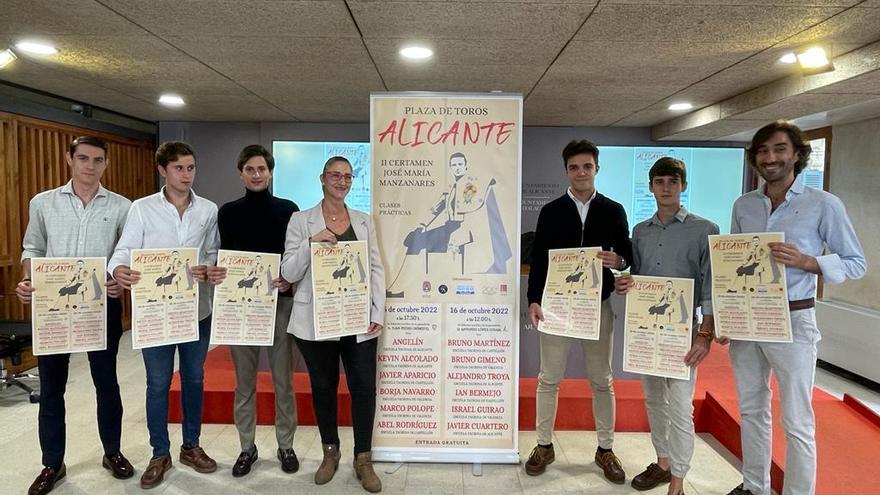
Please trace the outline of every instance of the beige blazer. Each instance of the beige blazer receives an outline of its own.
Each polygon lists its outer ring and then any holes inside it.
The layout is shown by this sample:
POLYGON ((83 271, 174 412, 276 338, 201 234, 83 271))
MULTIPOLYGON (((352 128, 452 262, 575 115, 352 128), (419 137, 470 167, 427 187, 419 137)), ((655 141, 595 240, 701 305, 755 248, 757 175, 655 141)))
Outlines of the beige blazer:
MULTIPOLYGON (((288 224, 280 272, 282 277, 289 282, 296 284, 293 297, 293 308, 287 332, 305 340, 315 340, 313 313, 310 246, 309 238, 326 228, 320 203, 314 207, 303 211, 293 213, 288 224)), ((375 228, 369 214, 348 208, 348 212, 357 240, 366 240, 368 244, 371 293, 371 305, 370 320, 384 326, 385 282, 384 269, 379 251, 375 228)), ((361 342, 377 337, 381 331, 373 335, 357 335, 357 341, 361 342)))

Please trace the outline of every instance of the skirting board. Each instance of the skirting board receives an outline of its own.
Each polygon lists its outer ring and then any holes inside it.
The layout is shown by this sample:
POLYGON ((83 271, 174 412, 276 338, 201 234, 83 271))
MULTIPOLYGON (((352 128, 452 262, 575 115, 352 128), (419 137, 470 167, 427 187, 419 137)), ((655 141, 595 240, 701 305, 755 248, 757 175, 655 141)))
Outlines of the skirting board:
POLYGON ((816 309, 817 323, 823 338, 818 346, 818 358, 824 361, 873 381, 880 382, 880 368, 877 364, 876 350, 880 347, 880 312, 858 306, 832 301, 817 301, 816 309))

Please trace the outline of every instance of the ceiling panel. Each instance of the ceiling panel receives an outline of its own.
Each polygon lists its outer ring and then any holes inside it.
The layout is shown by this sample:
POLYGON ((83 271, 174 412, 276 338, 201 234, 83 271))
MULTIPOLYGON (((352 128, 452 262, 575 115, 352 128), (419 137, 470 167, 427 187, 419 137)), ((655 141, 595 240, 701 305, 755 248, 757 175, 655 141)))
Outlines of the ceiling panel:
POLYGON ((95 1, 69 0, 3 0, 0 18, 0 34, 18 37, 50 38, 56 35, 105 35, 144 34, 143 30, 95 1))
POLYGON ((390 1, 374 2, 354 1, 350 2, 352 13, 365 38, 397 38, 414 41, 462 39, 511 39, 566 40, 571 37, 597 2, 587 0, 580 2, 531 2, 527 3, 489 2, 406 2, 390 1))
POLYGON ((296 1, 176 0, 100 0, 115 11, 158 36, 186 36, 190 37, 239 35, 260 38, 272 38, 276 36, 359 37, 343 1, 337 0, 313 1, 296 1))
POLYGON ((681 41, 714 42, 721 40, 728 42, 771 43, 780 41, 809 27, 839 12, 841 8, 805 7, 775 7, 771 15, 765 6, 733 5, 648 5, 604 4, 598 6, 593 14, 578 33, 577 40, 641 41, 645 42, 677 40, 681 41))

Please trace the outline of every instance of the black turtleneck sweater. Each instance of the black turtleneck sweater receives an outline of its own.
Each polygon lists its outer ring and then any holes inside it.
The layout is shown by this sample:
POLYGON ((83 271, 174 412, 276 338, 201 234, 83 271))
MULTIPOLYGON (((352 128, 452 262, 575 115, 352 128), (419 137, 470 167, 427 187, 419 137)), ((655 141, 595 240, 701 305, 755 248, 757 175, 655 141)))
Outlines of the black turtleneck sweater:
MULTIPOLYGON (((244 197, 223 205, 218 211, 218 225, 221 249, 283 254, 287 227, 291 214, 300 210, 294 202, 276 197, 267 189, 258 193, 247 189, 244 197)), ((283 296, 290 296, 291 292, 287 291, 283 296)))

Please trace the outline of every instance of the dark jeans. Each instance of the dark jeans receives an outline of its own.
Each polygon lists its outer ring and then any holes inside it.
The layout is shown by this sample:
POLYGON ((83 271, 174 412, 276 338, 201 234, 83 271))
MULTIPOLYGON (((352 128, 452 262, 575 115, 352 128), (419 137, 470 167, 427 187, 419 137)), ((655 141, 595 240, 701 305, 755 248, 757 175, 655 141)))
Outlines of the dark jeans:
MULTIPOLYGON (((98 431, 106 455, 120 452, 123 409, 117 377, 117 354, 122 331, 121 304, 119 299, 107 298, 107 350, 88 352, 90 370, 96 393, 98 431)), ((38 356, 38 363, 40 386, 40 397, 38 421, 39 438, 42 451, 42 462, 44 466, 56 468, 60 467, 64 459, 66 440, 65 407, 64 396, 68 379, 70 353, 38 356)))
POLYGON ((181 387, 181 401, 183 413, 182 427, 183 447, 191 448, 199 445, 202 418, 204 363, 209 345, 211 316, 199 321, 199 340, 191 342, 144 348, 142 354, 146 370, 146 402, 147 424, 154 457, 170 455, 170 442, 168 432, 169 391, 174 370, 175 350, 179 356, 179 367, 181 387))
POLYGON ((338 341, 312 341, 294 338, 306 363, 309 373, 314 408, 323 444, 339 444, 337 414, 337 394, 339 379, 339 361, 341 357, 351 398, 351 411, 354 439, 354 454, 370 451, 376 403, 376 360, 378 339, 374 338, 357 344, 356 336, 347 336, 338 341))

